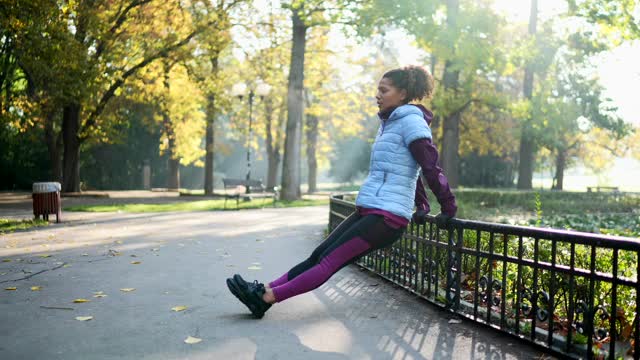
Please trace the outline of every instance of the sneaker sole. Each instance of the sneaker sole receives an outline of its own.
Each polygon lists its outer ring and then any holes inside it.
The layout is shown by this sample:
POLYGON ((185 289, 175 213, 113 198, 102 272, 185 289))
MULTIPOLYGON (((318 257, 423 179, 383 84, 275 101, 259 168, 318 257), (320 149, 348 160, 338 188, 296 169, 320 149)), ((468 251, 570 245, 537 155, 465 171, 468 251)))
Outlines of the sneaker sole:
POLYGON ((235 296, 250 310, 253 316, 259 319, 264 316, 264 312, 260 312, 256 310, 254 306, 247 300, 238 286, 231 278, 226 280, 228 288, 232 293, 235 296))

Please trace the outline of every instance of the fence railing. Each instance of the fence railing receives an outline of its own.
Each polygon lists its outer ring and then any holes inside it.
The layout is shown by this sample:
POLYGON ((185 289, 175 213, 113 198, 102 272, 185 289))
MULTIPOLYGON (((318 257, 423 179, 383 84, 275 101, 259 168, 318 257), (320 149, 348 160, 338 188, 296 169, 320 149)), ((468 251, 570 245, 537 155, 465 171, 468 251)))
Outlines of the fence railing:
MULTIPOLYGON (((640 239, 540 228, 515 226, 457 219, 452 220, 452 229, 439 229, 431 216, 425 225, 410 224, 404 236, 389 248, 378 250, 359 259, 357 264, 452 312, 541 346, 558 355, 571 358, 601 359, 640 359, 640 289, 638 275, 640 271, 640 239)), ((330 207, 329 230, 333 229, 355 210, 355 204, 338 195, 331 198, 330 207)))

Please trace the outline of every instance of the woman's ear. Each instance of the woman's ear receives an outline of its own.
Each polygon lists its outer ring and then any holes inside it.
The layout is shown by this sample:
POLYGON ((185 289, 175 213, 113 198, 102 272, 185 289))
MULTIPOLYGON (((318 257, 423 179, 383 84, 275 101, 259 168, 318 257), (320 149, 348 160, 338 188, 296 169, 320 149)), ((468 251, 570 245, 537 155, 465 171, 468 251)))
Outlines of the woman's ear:
POLYGON ((406 89, 401 89, 400 94, 402 102, 407 103, 408 103, 407 98, 408 94, 406 89))

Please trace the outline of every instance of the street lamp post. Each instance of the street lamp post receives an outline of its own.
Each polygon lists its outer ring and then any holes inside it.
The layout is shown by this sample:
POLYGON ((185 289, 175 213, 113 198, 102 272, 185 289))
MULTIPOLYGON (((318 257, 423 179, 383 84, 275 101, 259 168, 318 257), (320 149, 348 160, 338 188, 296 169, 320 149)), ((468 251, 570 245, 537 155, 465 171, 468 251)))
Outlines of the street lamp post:
MULTIPOLYGON (((247 169, 246 180, 249 181, 251 177, 251 152, 252 130, 252 112, 254 96, 257 95, 262 99, 269 94, 271 87, 260 80, 256 81, 257 85, 254 94, 254 89, 250 89, 248 94, 249 110, 249 123, 247 145, 247 169)), ((236 83, 232 89, 232 95, 237 97, 241 100, 246 93, 247 85, 243 83, 236 83)), ((250 193, 250 186, 247 185, 246 193, 250 193)))

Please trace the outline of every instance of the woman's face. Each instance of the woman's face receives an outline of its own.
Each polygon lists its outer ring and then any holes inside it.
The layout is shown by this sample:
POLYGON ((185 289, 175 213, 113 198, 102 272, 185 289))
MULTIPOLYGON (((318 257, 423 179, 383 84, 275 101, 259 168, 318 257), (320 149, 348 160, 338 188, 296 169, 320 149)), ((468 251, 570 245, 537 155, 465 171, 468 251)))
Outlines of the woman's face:
POLYGON ((406 97, 406 90, 400 89, 394 86, 392 80, 388 78, 383 77, 380 81, 378 86, 378 90, 376 96, 378 107, 380 111, 384 111, 404 104, 404 101, 406 97))

